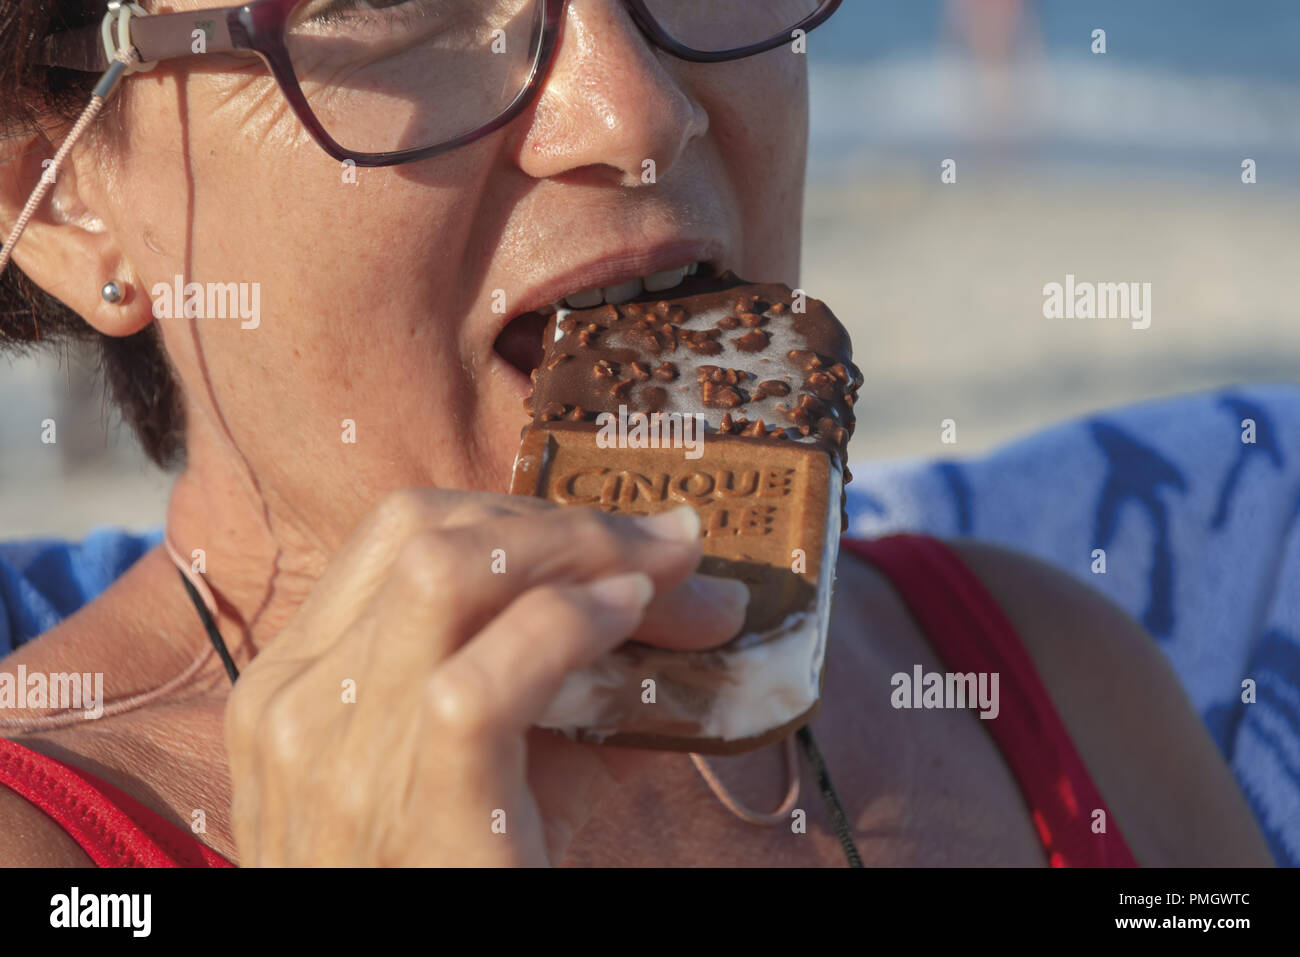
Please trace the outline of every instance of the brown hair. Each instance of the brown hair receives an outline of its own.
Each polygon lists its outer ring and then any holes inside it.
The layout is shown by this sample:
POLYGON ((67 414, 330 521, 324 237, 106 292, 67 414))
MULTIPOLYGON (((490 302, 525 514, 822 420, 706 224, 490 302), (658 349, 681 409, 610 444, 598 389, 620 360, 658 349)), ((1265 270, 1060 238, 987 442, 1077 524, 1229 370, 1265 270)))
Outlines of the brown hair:
MULTIPOLYGON (((184 454, 184 422, 179 390, 154 324, 129 337, 110 337, 97 332, 75 312, 37 286, 12 263, 0 277, 0 351, 21 352, 78 341, 89 342, 95 350, 109 401, 116 405, 152 461, 164 467, 179 463, 184 454)), ((98 21, 106 11, 104 0, 5 0, 0 12, 0 138, 33 133, 54 118, 72 123, 88 101, 98 75, 41 66, 35 61, 47 35, 98 21)))

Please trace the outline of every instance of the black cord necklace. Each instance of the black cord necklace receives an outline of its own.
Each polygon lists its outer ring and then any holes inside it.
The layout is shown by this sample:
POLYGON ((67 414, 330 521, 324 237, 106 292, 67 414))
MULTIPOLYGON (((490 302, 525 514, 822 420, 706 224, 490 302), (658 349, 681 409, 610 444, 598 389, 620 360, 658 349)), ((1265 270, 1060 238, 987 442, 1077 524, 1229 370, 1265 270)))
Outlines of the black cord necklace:
POLYGON ((178 570, 183 584, 189 596, 197 611, 204 628, 211 643, 219 656, 233 685, 238 678, 239 672, 217 627, 215 622, 194 586, 185 575, 178 570))
POLYGON ((833 826, 851 868, 862 868, 863 864, 853 838, 847 816, 835 790, 829 772, 809 726, 806 725, 797 732, 797 739, 802 746, 816 775, 823 802, 826 806, 833 826))
MULTIPOLYGON (((816 775, 821 795, 838 838, 843 848, 850 867, 864 867, 853 839, 847 816, 834 788, 826 765, 809 727, 805 726, 797 732, 797 737, 816 775)), ((223 664, 232 684, 238 680, 239 672, 219 631, 214 620, 193 585, 184 574, 178 571, 185 589, 196 609, 207 635, 223 664)))

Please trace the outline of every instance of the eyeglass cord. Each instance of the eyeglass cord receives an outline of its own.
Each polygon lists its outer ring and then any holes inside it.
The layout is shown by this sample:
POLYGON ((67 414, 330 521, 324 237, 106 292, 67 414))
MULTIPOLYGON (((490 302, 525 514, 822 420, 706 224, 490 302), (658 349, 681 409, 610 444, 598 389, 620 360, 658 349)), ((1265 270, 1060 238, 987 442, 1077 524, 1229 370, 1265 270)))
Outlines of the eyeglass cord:
POLYGON ((98 115, 123 78, 142 68, 139 56, 129 41, 129 22, 131 17, 144 15, 138 6, 133 10, 130 5, 123 4, 117 9, 111 8, 102 21, 102 29, 106 51, 110 51, 110 66, 94 87, 90 100, 58 150, 28 200, 0 250, 0 273, 4 272, 11 258, 13 250, 37 210, 56 181, 58 175, 71 151, 90 124, 98 115), (114 50, 110 34, 111 20, 117 18, 119 43, 114 50))

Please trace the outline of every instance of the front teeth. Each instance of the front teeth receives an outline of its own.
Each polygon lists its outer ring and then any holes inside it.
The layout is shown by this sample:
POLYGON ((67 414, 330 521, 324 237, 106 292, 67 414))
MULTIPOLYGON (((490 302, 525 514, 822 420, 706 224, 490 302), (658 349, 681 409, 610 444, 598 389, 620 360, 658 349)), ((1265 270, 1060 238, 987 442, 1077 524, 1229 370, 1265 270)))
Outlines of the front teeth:
POLYGON ((644 285, 645 291, 656 292, 666 290, 679 285, 683 280, 691 267, 689 266, 657 273, 645 277, 644 285))
POLYGON ((613 286, 588 290, 566 297, 563 304, 572 309, 590 309, 603 303, 620 304, 629 301, 644 292, 660 292, 676 287, 688 276, 694 276, 699 270, 699 263, 694 263, 688 266, 656 273, 642 278, 638 278, 613 286))
POLYGON ((614 286, 603 288, 603 298, 606 303, 619 304, 632 300, 644 290, 643 282, 639 277, 614 286))
POLYGON ((570 307, 576 309, 586 309, 599 305, 604 302, 604 292, 600 289, 593 289, 567 297, 563 300, 570 307))

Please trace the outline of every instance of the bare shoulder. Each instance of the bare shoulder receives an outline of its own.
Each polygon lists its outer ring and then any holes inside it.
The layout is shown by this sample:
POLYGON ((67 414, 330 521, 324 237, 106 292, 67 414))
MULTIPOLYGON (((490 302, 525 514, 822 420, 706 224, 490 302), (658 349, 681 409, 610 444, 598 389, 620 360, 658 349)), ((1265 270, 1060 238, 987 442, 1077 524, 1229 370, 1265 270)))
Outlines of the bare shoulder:
POLYGON ((1138 622, 1100 593, 1062 571, 1029 556, 992 544, 956 539, 948 542, 1001 606, 1019 634, 1079 752, 1110 807, 1140 863, 1167 866, 1270 866, 1273 862, 1243 795, 1159 648, 1138 622))
POLYGON ((51 818, 16 792, 0 784, 0 867, 91 867, 93 862, 74 840, 51 818))

